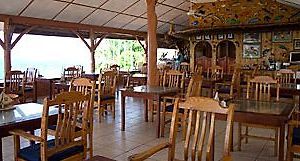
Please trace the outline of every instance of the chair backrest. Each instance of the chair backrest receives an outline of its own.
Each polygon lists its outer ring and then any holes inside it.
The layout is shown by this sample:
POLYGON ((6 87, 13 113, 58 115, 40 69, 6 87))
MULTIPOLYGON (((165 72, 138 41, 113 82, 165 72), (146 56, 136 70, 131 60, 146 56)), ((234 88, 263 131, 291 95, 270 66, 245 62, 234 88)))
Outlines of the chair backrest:
POLYGON ((82 71, 78 68, 74 67, 69 67, 64 69, 64 74, 63 72, 65 80, 70 81, 74 78, 80 77, 81 73, 79 72, 82 71))
POLYGON ((252 79, 248 81, 247 86, 247 93, 246 98, 248 99, 252 99, 262 101, 270 101, 271 99, 271 88, 275 88, 276 90, 276 101, 279 101, 279 84, 276 80, 269 76, 257 76, 252 79))
POLYGON ((202 70, 203 72, 202 65, 198 64, 197 64, 194 70, 194 75, 202 75, 202 70))
MULTIPOLYGON (((91 107, 93 107, 95 96, 95 86, 96 86, 94 81, 91 81, 91 79, 85 78, 77 78, 72 80, 70 86, 69 91, 76 91, 80 92, 85 95, 90 95, 90 99, 91 107)), ((91 108, 89 119, 93 120, 93 109, 91 108)))
POLYGON ((147 67, 148 69, 147 64, 148 63, 144 63, 141 68, 141 73, 145 73, 146 75, 147 72, 147 67))
POLYGON ((256 65, 254 69, 251 74, 251 78, 253 78, 258 74, 260 67, 260 65, 256 65))
POLYGON ((234 109, 234 104, 230 104, 228 108, 224 108, 219 105, 219 102, 211 98, 203 97, 189 97, 185 102, 179 103, 179 99, 176 99, 172 117, 171 128, 170 133, 169 144, 172 146, 169 146, 168 160, 173 161, 175 156, 175 147, 176 139, 179 108, 189 110, 188 123, 186 137, 184 143, 184 160, 188 160, 189 152, 191 152, 191 160, 196 160, 196 155, 198 158, 198 160, 202 160, 203 150, 206 150, 206 161, 212 161, 214 135, 215 133, 215 120, 216 114, 221 114, 226 116, 227 120, 226 125, 224 147, 223 153, 223 157, 230 156, 231 131, 232 130, 234 109), (206 137, 208 140, 206 144, 205 142, 206 137), (206 149, 204 146, 206 145, 206 149))
POLYGON ((186 96, 186 100, 189 97, 201 96, 202 80, 203 79, 201 75, 193 75, 190 80, 190 81, 188 85, 186 96))
POLYGON ((114 64, 110 66, 110 70, 119 71, 120 70, 120 66, 116 64, 114 64))
POLYGON ((219 66, 214 66, 216 67, 209 67, 207 70, 207 77, 208 79, 212 79, 216 80, 221 79, 223 78, 224 72, 223 68, 219 66))
POLYGON ((168 70, 170 71, 165 71, 163 81, 163 86, 166 87, 178 87, 182 89, 184 88, 184 79, 185 75, 184 72, 181 72, 177 70, 168 70))
POLYGON ((118 75, 116 71, 105 71, 104 73, 99 75, 98 82, 99 80, 98 92, 101 94, 98 94, 98 97, 102 96, 106 96, 108 95, 113 96, 115 95, 116 87, 117 75, 118 75))
POLYGON ((234 93, 234 89, 238 89, 240 85, 240 80, 241 82, 240 78, 241 72, 239 67, 235 67, 233 73, 231 82, 230 87, 230 94, 229 94, 231 98, 233 97, 234 93))
POLYGON ((23 80, 27 83, 25 84, 33 84, 33 83, 37 77, 37 69, 35 68, 27 68, 25 74, 25 80, 23 80))
POLYGON ((25 80, 24 72, 16 70, 14 71, 10 71, 6 73, 5 82, 5 87, 7 83, 8 85, 8 91, 6 92, 16 94, 20 94, 19 92, 25 88, 23 88, 24 86, 24 78, 25 80))
POLYGON ((280 69, 280 70, 276 72, 275 77, 276 75, 276 78, 280 84, 283 84, 296 83, 296 72, 292 71, 294 70, 286 69, 280 69))
POLYGON ((179 66, 179 70, 182 72, 189 73, 190 71, 190 64, 187 62, 181 62, 179 66))
POLYGON ((42 116, 41 127, 41 135, 42 139, 41 146, 41 152, 42 156, 41 160, 47 160, 48 157, 58 152, 77 146, 84 146, 84 155, 86 155, 86 148, 87 142, 86 142, 89 117, 88 119, 90 108, 90 95, 85 95, 79 92, 73 91, 70 92, 63 92, 59 94, 52 100, 45 98, 42 116), (57 124, 54 136, 55 142, 55 146, 50 148, 47 145, 48 128, 49 126, 48 122, 49 114, 49 108, 57 108, 58 112, 57 124), (76 127, 79 119, 81 119, 82 124, 81 129, 81 135, 80 140, 75 134, 75 128, 77 133, 79 133, 76 127))

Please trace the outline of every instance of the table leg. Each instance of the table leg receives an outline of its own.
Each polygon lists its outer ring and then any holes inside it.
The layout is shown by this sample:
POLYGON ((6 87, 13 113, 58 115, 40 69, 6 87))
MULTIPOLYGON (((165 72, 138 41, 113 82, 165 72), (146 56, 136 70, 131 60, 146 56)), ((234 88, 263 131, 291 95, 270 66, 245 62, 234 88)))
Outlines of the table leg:
POLYGON ((161 97, 160 97, 157 99, 158 101, 157 116, 157 138, 159 138, 161 134, 160 133, 162 127, 161 124, 161 97))
POLYGON ((144 112, 145 122, 148 122, 148 111, 149 113, 148 108, 148 100, 146 99, 144 99, 145 113, 144 112))
POLYGON ((121 91, 121 130, 124 131, 125 131, 125 98, 122 93, 121 91))
POLYGON ((285 132, 285 125, 283 125, 280 127, 279 142, 279 153, 278 160, 280 161, 284 161, 284 146, 285 132))
POLYGON ((0 161, 3 161, 3 157, 2 146, 2 138, 0 138, 0 161))

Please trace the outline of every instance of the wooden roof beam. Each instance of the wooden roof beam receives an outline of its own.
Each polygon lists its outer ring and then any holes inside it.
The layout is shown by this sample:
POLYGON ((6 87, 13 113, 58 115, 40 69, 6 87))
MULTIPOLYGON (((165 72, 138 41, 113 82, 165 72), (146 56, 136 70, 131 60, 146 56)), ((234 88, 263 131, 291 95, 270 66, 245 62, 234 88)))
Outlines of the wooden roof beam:
POLYGON ((0 14, 0 21, 5 21, 5 19, 10 18, 12 24, 16 24, 32 26, 45 26, 49 27, 65 29, 70 30, 74 30, 81 31, 79 30, 86 31, 90 31, 91 29, 95 32, 111 34, 116 34, 134 36, 140 36, 144 37, 148 34, 145 32, 130 30, 107 27, 92 25, 83 24, 67 22, 51 20, 35 18, 19 16, 8 15, 0 14))
POLYGON ((11 46, 11 49, 15 48, 14 47, 19 41, 22 37, 33 29, 37 27, 38 26, 32 26, 26 29, 18 35, 18 36, 14 41, 11 46))

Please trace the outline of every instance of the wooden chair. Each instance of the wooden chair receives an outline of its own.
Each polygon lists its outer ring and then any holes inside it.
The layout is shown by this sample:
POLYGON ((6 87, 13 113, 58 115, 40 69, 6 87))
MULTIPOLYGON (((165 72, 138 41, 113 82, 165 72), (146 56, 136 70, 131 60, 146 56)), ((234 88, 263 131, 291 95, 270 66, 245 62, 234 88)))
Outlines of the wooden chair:
POLYGON ((24 102, 25 100, 25 85, 24 76, 25 78, 24 72, 16 70, 8 72, 7 71, 5 78, 5 92, 8 94, 13 94, 18 95, 19 101, 24 102))
POLYGON ((24 93, 25 91, 26 95, 24 95, 24 102, 26 102, 26 99, 29 97, 33 99, 34 97, 35 92, 34 94, 34 92, 36 87, 35 84, 36 86, 35 82, 37 77, 37 69, 35 68, 27 68, 25 73, 24 82, 24 93))
MULTIPOLYGON (((183 101, 190 97, 199 96, 201 95, 202 77, 201 75, 193 75, 190 80, 189 83, 187 91, 185 97, 180 99, 183 101)), ((172 116, 173 108, 174 108, 174 104, 170 104, 168 105, 167 106, 166 101, 164 101, 162 111, 162 119, 161 124, 162 122, 161 128, 162 130, 161 135, 164 136, 165 125, 171 121, 166 119, 167 116, 172 116)), ((180 122, 178 122, 182 127, 184 136, 185 136, 186 130, 186 126, 187 110, 180 109, 178 115, 179 113, 180 122)))
POLYGON ((147 70, 148 66, 147 63, 144 63, 141 68, 141 73, 147 74, 147 70))
MULTIPOLYGON (((278 145, 278 135, 279 129, 278 127, 266 126, 261 126, 253 124, 243 124, 239 123, 238 128, 238 150, 241 150, 241 142, 243 138, 245 138, 245 142, 248 143, 248 138, 260 139, 267 140, 275 141, 274 152, 275 157, 277 155, 278 145), (254 135, 250 135, 248 132, 248 127, 270 129, 274 130, 275 134, 275 137, 258 136, 254 135), (245 126, 245 132, 243 135, 242 130, 242 126, 245 126)), ((247 93, 246 97, 247 99, 251 99, 259 101, 271 101, 271 86, 275 87, 276 89, 276 97, 275 101, 279 101, 279 86, 278 81, 269 76, 257 76, 249 81, 248 81, 247 88, 247 93)))
POLYGON ((179 69, 181 72, 190 73, 190 64, 187 62, 181 62, 179 66, 179 69))
POLYGON ((239 92, 240 78, 240 70, 239 68, 235 68, 233 73, 232 78, 230 82, 216 83, 215 86, 215 92, 218 92, 219 96, 226 98, 232 99, 233 98, 239 96, 239 92))
POLYGON ((216 67, 209 67, 207 70, 207 79, 213 79, 215 80, 222 79, 224 74, 223 68, 219 66, 214 66, 216 67))
POLYGON ((64 78, 66 81, 70 81, 74 78, 80 77, 81 76, 80 69, 75 67, 67 67, 69 68, 65 68, 64 71, 63 76, 64 74, 64 78))
POLYGON ((203 72, 202 66, 199 64, 197 64, 194 70, 194 73, 192 74, 197 75, 202 75, 202 70, 203 72))
POLYGON ((296 83, 296 74, 293 70, 287 69, 280 69, 280 70, 276 72, 275 76, 276 78, 280 84, 287 84, 296 83))
POLYGON ((115 118, 115 94, 116 90, 117 72, 115 71, 105 71, 104 73, 99 75, 98 81, 99 83, 97 93, 96 91, 97 95, 95 98, 95 101, 97 101, 99 116, 99 121, 101 121, 101 116, 105 114, 105 112, 109 112, 108 111, 112 112, 113 118, 115 118), (110 108, 109 110, 108 106, 109 104, 110 108))
POLYGON ((286 161, 293 161, 294 155, 296 153, 300 153, 300 112, 297 110, 296 109, 293 113, 292 118, 288 123, 288 129, 287 142, 287 146, 286 161))
POLYGON ((46 99, 45 97, 43 110, 42 114, 41 129, 41 136, 36 136, 21 130, 14 130, 10 132, 14 136, 15 154, 15 160, 28 160, 26 161, 39 160, 43 161, 52 160, 84 160, 86 157, 86 143, 87 133, 89 118, 88 119, 90 108, 90 95, 84 95, 79 92, 64 92, 56 96, 53 100, 46 99), (49 108, 57 108, 58 116, 54 138, 55 139, 47 140, 48 134, 48 128, 50 125, 48 124, 49 112, 49 108), (33 141, 38 142, 37 144, 33 144, 28 147, 20 149, 20 137, 33 141), (78 119, 82 119, 81 136, 79 139, 75 134, 78 119))
POLYGON ((120 70, 120 66, 116 64, 114 64, 110 66, 110 70, 119 71, 120 70))
POLYGON ((206 153, 206 160, 209 161, 213 160, 214 140, 215 128, 215 118, 216 114, 221 114, 226 116, 227 121, 226 125, 224 146, 223 155, 221 160, 226 161, 232 160, 230 154, 230 149, 232 130, 234 109, 234 105, 230 104, 228 108, 222 108, 217 101, 210 98, 200 97, 189 97, 185 102, 179 103, 179 98, 176 99, 172 117, 169 140, 143 152, 130 156, 128 160, 133 161, 140 161, 145 160, 150 157, 154 154, 166 148, 168 149, 168 161, 176 161, 179 159, 175 159, 175 152, 178 123, 179 118, 178 115, 180 108, 182 108, 189 111, 187 134, 185 138, 184 147, 184 160, 188 160, 189 156, 191 157, 191 160, 196 160, 196 155, 198 160, 202 160, 202 154, 206 153), (196 118, 195 125, 193 125, 193 118, 196 118), (208 139, 206 144, 206 139, 208 139), (206 152, 203 152, 204 149, 206 152))
MULTIPOLYGON (((88 135, 88 145, 87 149, 89 152, 90 159, 93 155, 93 108, 91 107, 94 107, 95 89, 95 82, 87 78, 77 78, 73 80, 72 79, 69 91, 76 91, 80 92, 85 95, 90 95, 90 109, 88 117, 89 119, 88 127, 87 131, 88 135)), ((78 136, 82 135, 76 131, 76 135, 78 136)), ((78 123, 80 123, 79 125, 82 123, 80 122, 78 123)), ((82 127, 80 126, 79 126, 80 128, 82 127)), ((80 132, 80 130, 78 131, 80 132)))

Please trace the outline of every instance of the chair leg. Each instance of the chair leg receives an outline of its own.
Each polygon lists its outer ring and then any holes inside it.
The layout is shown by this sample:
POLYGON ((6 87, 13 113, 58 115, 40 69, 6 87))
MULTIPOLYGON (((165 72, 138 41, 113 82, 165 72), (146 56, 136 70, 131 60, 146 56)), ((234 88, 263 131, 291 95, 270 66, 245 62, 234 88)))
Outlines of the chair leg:
POLYGON ((150 121, 153 122, 154 120, 154 106, 156 105, 152 104, 154 105, 150 105, 148 104, 149 109, 151 117, 150 115, 150 121))
POLYGON ((113 119, 115 119, 115 103, 114 101, 111 105, 112 111, 113 119))
POLYGON ((92 158, 93 156, 93 133, 92 135, 93 131, 91 130, 90 129, 89 138, 89 156, 90 154, 89 158, 92 158))
POLYGON ((276 128, 274 129, 275 133, 275 139, 274 152, 274 156, 277 156, 278 148, 278 139, 279 141, 278 134, 278 130, 280 129, 276 128))
POLYGON ((161 126, 160 124, 161 128, 161 137, 164 137, 165 123, 165 118, 166 120, 165 116, 165 112, 164 111, 160 113, 161 117, 161 126))
POLYGON ((102 113, 102 109, 100 105, 98 105, 98 119, 100 123, 101 121, 102 113))
POLYGON ((245 142, 247 145, 248 141, 248 136, 247 138, 248 134, 248 126, 246 126, 245 133, 246 137, 245 138, 245 142))
POLYGON ((241 151, 241 147, 242 135, 241 137, 242 133, 242 128, 241 123, 238 123, 238 151, 241 151))

